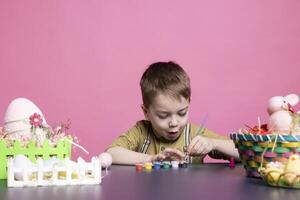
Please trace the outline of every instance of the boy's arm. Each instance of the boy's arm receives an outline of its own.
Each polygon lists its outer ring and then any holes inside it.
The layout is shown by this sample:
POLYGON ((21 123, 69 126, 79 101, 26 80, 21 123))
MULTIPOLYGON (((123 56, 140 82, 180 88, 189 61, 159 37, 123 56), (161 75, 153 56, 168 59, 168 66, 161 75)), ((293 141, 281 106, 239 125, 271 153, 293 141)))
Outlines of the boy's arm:
POLYGON ((162 152, 155 155, 144 154, 139 152, 139 150, 143 144, 148 131, 147 125, 145 121, 140 121, 132 128, 125 133, 120 136, 110 145, 106 151, 112 155, 113 160, 113 164, 117 164, 132 165, 139 163, 150 162, 158 160, 159 161, 167 159, 173 160, 174 159, 181 159, 185 156, 183 153, 176 149, 167 148, 162 152))
POLYGON ((237 150, 232 140, 225 136, 217 134, 205 128, 203 134, 197 136, 194 134, 198 131, 198 127, 194 125, 192 125, 192 135, 196 136, 192 139, 190 146, 189 144, 188 152, 195 156, 198 155, 204 155, 209 154, 210 157, 217 159, 230 159, 228 158, 233 157, 237 160, 239 159, 239 155, 237 150))
POLYGON ((146 121, 138 121, 135 126, 129 129, 128 131, 121 135, 112 142, 109 146, 106 151, 107 152, 111 154, 113 159, 113 164, 125 164, 129 165, 134 164, 140 162, 145 162, 149 160, 149 156, 145 154, 139 152, 140 145, 142 144, 145 139, 147 135, 147 126, 145 122, 146 121))
POLYGON ((168 160, 182 160, 185 155, 180 151, 177 149, 171 148, 167 148, 163 151, 155 155, 150 155, 129 150, 125 148, 117 146, 118 147, 112 147, 107 150, 107 152, 111 154, 113 159, 113 163, 115 164, 132 165, 139 163, 168 160))
POLYGON ((136 152, 119 146, 115 146, 108 149, 107 152, 111 154, 112 155, 113 163, 116 164, 133 165, 137 163, 151 162, 152 156, 147 154, 136 152))
MULTIPOLYGON (((239 154, 237 149, 236 149, 234 144, 233 141, 228 139, 229 140, 214 139, 212 138, 210 139, 213 144, 213 150, 220 152, 224 154, 229 157, 234 157, 237 161, 239 158, 239 154)), ((214 155, 212 151, 212 155, 211 157, 215 157, 213 155, 214 155)))
POLYGON ((222 139, 212 138, 201 136, 196 136, 191 142, 187 150, 189 154, 193 156, 197 156, 209 154, 212 158, 221 159, 230 159, 228 158, 233 157, 237 160, 239 159, 239 155, 237 149, 236 149, 232 140, 228 139, 222 139))

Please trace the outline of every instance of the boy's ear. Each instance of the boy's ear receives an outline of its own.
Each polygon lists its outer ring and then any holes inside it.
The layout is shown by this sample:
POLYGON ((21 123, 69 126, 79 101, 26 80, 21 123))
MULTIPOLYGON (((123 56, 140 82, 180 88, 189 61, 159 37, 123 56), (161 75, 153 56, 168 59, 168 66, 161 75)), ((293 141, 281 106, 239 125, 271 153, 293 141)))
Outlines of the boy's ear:
POLYGON ((148 111, 146 107, 145 107, 142 103, 141 108, 143 111, 145 118, 146 119, 148 119, 147 114, 148 111))

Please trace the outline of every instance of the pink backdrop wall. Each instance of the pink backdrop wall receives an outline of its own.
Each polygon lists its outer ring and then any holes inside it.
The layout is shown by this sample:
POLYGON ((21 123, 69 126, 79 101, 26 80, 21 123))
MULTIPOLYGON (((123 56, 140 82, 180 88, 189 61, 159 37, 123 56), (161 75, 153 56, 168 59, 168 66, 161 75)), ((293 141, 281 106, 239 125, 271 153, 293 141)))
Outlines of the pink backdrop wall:
MULTIPOLYGON (((37 0, 21 1, 9 1, 1 0, 0 5, 0 88, 1 92, 0 105, 0 117, 2 122, 6 107, 13 98, 20 97, 29 98, 41 108, 49 124, 54 125, 69 118, 72 122, 71 131, 80 138, 80 144, 87 148, 92 155, 102 152, 112 139, 132 126, 135 122, 143 117, 140 109, 141 97, 138 85, 140 77, 146 66, 152 62, 174 60, 184 67, 191 77, 192 85, 191 121, 197 124, 206 112, 209 116, 207 127, 225 135, 240 128, 245 124, 254 125, 259 115, 263 121, 267 118, 266 108, 268 98, 275 95, 285 95, 291 93, 300 94, 299 78, 300 66, 300 0, 255 0, 247 1, 233 0, 219 1, 213 0, 209 1, 195 0, 186 1, 174 0, 140 1, 136 0, 118 1, 84 1, 74 0, 64 1, 60 0, 42 1, 37 0)), ((86 157, 82 151, 78 150, 75 154, 86 157)))

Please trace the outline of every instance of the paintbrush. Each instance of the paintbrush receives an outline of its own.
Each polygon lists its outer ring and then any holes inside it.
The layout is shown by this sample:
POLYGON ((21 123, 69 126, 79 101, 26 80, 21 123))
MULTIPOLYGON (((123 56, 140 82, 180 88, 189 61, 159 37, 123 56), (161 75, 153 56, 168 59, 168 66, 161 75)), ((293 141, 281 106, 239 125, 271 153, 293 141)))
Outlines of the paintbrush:
POLYGON ((206 113, 202 120, 198 129, 196 133, 196 136, 200 135, 199 136, 203 134, 204 133, 203 129, 204 131, 206 120, 207 122, 208 114, 206 113))
MULTIPOLYGON (((205 124, 208 117, 208 116, 207 112, 201 121, 200 125, 196 132, 196 136, 201 135, 204 133, 205 124)), ((184 146, 185 158, 185 160, 188 160, 188 157, 187 146, 184 146)))

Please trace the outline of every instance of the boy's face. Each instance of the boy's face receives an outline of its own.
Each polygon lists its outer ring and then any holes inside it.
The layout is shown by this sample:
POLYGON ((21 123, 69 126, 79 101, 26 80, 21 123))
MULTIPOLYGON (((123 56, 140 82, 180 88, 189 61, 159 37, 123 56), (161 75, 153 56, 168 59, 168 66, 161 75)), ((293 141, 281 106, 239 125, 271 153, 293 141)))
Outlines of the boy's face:
POLYGON ((150 121, 155 132, 159 136, 161 136, 166 139, 171 141, 175 140, 179 137, 182 130, 187 123, 188 119, 188 113, 189 101, 182 97, 181 96, 181 100, 176 99, 167 94, 159 93, 153 100, 152 104, 147 109, 142 106, 146 119, 150 121))

